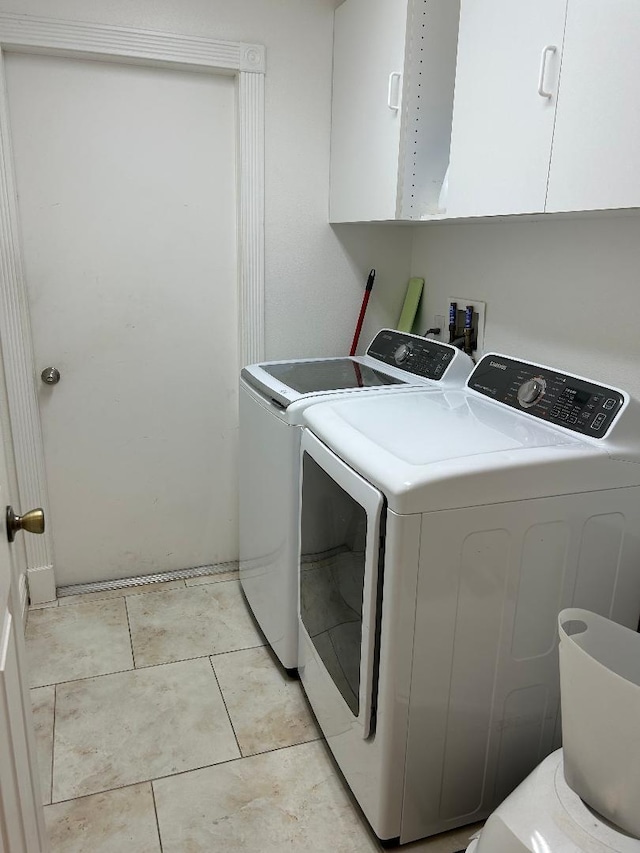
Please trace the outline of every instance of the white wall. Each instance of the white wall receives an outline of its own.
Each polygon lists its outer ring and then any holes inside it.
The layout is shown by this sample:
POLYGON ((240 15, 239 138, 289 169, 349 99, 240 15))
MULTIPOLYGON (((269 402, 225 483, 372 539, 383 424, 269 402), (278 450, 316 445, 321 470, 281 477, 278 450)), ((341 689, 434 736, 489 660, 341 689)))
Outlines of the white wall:
POLYGON ((361 340, 363 345, 378 327, 396 321, 410 274, 427 278, 424 308, 417 328, 432 326, 434 313, 446 314, 446 297, 452 292, 487 300, 486 346, 553 363, 599 378, 615 381, 640 395, 640 380, 635 367, 640 346, 636 318, 636 274, 640 267, 640 218, 609 215, 589 219, 471 223, 406 227, 386 226, 328 226, 327 217, 333 9, 335 0, 116 0, 0 0, 0 11, 47 16, 262 43, 267 46, 266 117, 266 337, 268 358, 345 353, 350 343, 369 267, 379 270, 361 340))
MULTIPOLYGON (((375 267, 376 275, 359 341, 358 352, 363 352, 377 331, 383 327, 394 327, 400 315, 409 277, 413 236, 411 227, 392 224, 371 225, 337 225, 333 227, 336 238, 343 250, 350 269, 350 276, 356 279, 356 289, 345 287, 342 297, 346 309, 341 336, 347 341, 341 352, 346 352, 351 344, 369 270, 375 267)), ((320 316, 326 311, 327 295, 317 303, 320 316)), ((349 282, 349 275, 344 274, 344 281, 349 282)))
POLYGON ((494 350, 555 366, 619 386, 640 398, 640 213, 621 214, 605 213, 583 218, 528 221, 463 223, 415 227, 411 274, 426 278, 426 296, 421 324, 432 326, 434 313, 447 315, 447 297, 453 294, 487 301, 485 350, 494 350))
MULTIPOLYGON (((398 298, 386 285, 399 283, 402 296, 409 272, 410 230, 361 227, 349 232, 328 226, 329 137, 334 0, 126 0, 0 0, 0 11, 84 21, 266 44, 267 51, 266 118, 266 346, 267 358, 344 354, 350 344, 368 270, 372 266, 380 269, 369 316, 393 316, 398 298)), ((362 340, 369 334, 369 323, 362 340)))

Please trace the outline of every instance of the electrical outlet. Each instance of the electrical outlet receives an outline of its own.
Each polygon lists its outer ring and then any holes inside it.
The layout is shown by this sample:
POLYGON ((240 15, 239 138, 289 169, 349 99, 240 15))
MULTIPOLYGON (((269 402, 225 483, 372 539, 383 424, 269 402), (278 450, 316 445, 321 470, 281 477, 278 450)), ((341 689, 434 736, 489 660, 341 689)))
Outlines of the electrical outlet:
POLYGON ((434 317, 433 328, 440 328, 440 333, 436 336, 438 339, 443 341, 448 340, 448 331, 445 325, 445 317, 442 315, 435 315, 434 317))
POLYGON ((449 342, 449 305, 454 302, 457 304, 456 336, 462 336, 465 323, 466 306, 473 306, 473 325, 475 346, 473 352, 473 357, 476 361, 480 359, 484 353, 484 338, 485 322, 486 302, 471 298, 454 296, 447 299, 447 313, 445 321, 442 327, 443 331, 443 340, 449 342))

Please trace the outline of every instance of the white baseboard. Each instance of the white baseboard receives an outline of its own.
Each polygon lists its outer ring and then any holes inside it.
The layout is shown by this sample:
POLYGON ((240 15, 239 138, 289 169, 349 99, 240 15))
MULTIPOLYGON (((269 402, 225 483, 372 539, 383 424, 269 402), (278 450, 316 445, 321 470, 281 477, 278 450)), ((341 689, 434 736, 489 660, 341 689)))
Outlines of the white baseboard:
POLYGON ((29 568, 27 572, 28 590, 29 597, 31 604, 39 604, 55 600, 56 598, 56 590, 53 566, 48 566, 33 568, 29 568))

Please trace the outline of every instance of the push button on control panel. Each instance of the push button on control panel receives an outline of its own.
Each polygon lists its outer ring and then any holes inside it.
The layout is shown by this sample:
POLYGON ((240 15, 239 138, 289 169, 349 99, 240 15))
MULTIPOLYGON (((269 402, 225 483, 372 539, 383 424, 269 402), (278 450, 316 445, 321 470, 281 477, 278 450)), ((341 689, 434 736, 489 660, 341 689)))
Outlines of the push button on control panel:
POLYGON ((591 425, 591 430, 597 431, 601 429, 606 419, 606 415, 601 411, 594 419, 591 425))

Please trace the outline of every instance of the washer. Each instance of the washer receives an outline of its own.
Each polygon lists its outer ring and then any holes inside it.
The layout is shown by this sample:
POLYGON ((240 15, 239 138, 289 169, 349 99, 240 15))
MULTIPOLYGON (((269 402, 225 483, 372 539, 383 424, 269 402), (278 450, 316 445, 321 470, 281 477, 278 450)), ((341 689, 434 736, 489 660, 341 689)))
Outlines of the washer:
POLYGON ((640 840, 626 834, 589 808, 568 785, 564 776, 561 748, 544 760, 489 818, 479 836, 467 849, 467 853, 592 853, 600 850, 604 853, 640 853, 640 840))
POLYGON ((303 414, 301 523, 299 669, 303 687, 342 773, 379 838, 404 843, 484 819, 560 741, 557 618, 561 609, 576 605, 635 629, 640 613, 640 407, 625 392, 556 370, 494 354, 483 357, 462 390, 335 401, 308 408, 303 414))
POLYGON ((471 358, 453 346, 417 336, 386 329, 377 334, 363 357, 283 361, 253 365, 242 370, 240 385, 240 436, 239 441, 240 471, 240 581, 247 600, 269 643, 285 668, 294 670, 297 665, 297 585, 299 494, 299 454, 302 413, 312 404, 347 395, 367 396, 395 394, 415 388, 462 387, 473 367, 471 358))

